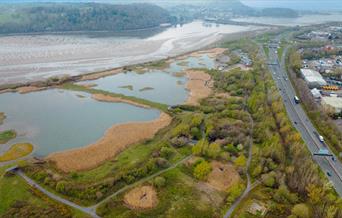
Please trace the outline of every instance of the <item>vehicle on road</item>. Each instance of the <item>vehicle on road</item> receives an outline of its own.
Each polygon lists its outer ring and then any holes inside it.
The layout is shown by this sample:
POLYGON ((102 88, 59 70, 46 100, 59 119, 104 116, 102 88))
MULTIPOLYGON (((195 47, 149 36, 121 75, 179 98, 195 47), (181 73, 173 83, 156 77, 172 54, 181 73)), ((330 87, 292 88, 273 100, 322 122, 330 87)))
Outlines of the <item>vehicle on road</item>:
POLYGON ((320 135, 318 137, 320 142, 324 143, 324 137, 320 135))
POLYGON ((332 175, 328 170, 327 174, 330 178, 332 175))
POLYGON ((296 96, 294 96, 294 100, 296 104, 299 104, 300 103, 300 99, 296 96))

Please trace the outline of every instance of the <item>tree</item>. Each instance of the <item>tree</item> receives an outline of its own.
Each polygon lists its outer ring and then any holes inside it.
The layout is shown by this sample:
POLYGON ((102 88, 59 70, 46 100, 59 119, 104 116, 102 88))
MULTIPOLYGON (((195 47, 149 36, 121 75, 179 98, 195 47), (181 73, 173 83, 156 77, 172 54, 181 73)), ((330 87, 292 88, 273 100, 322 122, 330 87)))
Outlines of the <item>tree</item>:
POLYGON ((171 148, 167 147, 162 147, 160 151, 161 158, 162 157, 163 157, 167 159, 171 157, 172 156, 174 152, 171 148))
POLYGON ((207 149, 209 145, 208 141, 204 139, 203 139, 199 141, 198 141, 196 145, 192 147, 192 153, 195 155, 200 156, 206 153, 207 149))
POLYGON ((291 211, 293 215, 294 215, 299 218, 311 218, 310 210, 308 206, 306 204, 302 203, 301 204, 297 204, 293 207, 291 211))
POLYGON ((60 193, 64 193, 65 191, 66 182, 64 181, 59 181, 56 185, 56 191, 60 193))
POLYGON ((212 169, 210 164, 206 161, 203 161, 197 165, 196 166, 194 170, 194 174, 195 178, 199 179, 200 180, 205 180, 207 176, 211 171, 212 169))
POLYGON ((207 156, 211 158, 215 158, 214 159, 218 157, 221 152, 221 148, 219 144, 215 143, 211 143, 208 148, 207 152, 207 156))

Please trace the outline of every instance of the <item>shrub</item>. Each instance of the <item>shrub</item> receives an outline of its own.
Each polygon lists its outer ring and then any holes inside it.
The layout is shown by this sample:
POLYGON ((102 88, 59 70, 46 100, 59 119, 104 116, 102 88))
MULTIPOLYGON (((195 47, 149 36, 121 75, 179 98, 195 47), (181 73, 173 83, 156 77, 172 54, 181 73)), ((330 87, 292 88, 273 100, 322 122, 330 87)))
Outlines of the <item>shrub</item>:
POLYGON ((56 191, 60 193, 65 193, 66 187, 66 182, 64 181, 59 181, 56 185, 56 191))
POLYGON ((166 184, 166 179, 163 177, 159 176, 155 178, 153 182, 153 185, 157 187, 158 188, 164 187, 166 184))
POLYGON ((210 165, 207 161, 203 161, 197 165, 194 170, 194 174, 195 178, 199 179, 200 180, 205 180, 207 176, 211 171, 212 169, 210 165))
POLYGON ((306 204, 300 203, 302 204, 297 204, 293 207, 291 211, 293 215, 294 215, 299 218, 309 218, 311 217, 310 212, 310 210, 306 204))
POLYGON ((161 158, 162 157, 163 157, 167 159, 171 157, 174 153, 174 152, 171 148, 167 147, 162 147, 160 151, 161 158))
POLYGON ((234 160, 235 165, 239 167, 244 167, 246 165, 246 161, 247 161, 245 156, 244 156, 242 153, 239 157, 234 160))

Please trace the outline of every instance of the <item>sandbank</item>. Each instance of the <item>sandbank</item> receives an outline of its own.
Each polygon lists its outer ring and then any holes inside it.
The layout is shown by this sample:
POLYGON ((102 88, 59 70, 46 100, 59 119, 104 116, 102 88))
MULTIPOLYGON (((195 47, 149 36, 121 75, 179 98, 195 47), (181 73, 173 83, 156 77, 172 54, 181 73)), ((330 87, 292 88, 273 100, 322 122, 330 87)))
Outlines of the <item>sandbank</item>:
POLYGON ((21 94, 24 94, 32 92, 41 91, 46 89, 46 87, 42 87, 28 86, 22 86, 24 87, 20 87, 16 89, 17 92, 21 94))
POLYGON ((199 100, 208 97, 212 92, 212 90, 210 84, 211 79, 210 75, 202 71, 198 70, 189 70, 185 72, 188 78, 188 81, 185 88, 189 90, 189 94, 187 99, 186 104, 193 105, 197 105, 199 104, 199 100))
POLYGON ((93 144, 83 147, 51 154, 46 159, 55 163, 57 168, 65 172, 77 171, 91 169, 114 157, 130 145, 151 138, 161 129, 169 125, 172 119, 168 114, 162 112, 158 119, 146 122, 135 122, 123 124, 117 124, 110 128, 100 140, 93 144))
POLYGON ((119 97, 115 97, 103 94, 94 94, 93 93, 92 98, 98 101, 107 102, 121 103, 125 103, 139 107, 146 108, 150 108, 150 106, 135 102, 131 100, 126 99, 119 97))

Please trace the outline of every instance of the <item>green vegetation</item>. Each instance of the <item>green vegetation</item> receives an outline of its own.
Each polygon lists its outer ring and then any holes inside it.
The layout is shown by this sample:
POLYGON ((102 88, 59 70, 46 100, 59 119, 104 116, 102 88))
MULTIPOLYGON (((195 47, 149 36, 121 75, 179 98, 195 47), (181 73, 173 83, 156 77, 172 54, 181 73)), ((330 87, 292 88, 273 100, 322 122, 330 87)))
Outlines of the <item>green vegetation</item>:
POLYGON ((4 162, 18 159, 22 157, 24 157, 31 153, 33 150, 33 145, 32 145, 28 143, 19 143, 11 146, 10 149, 5 152, 1 155, 0 156, 0 162, 4 162))
POLYGON ((127 89, 131 91, 133 91, 133 86, 131 85, 127 85, 123 86, 118 87, 120 88, 127 89))
MULTIPOLYGON (((246 189, 246 171, 250 172, 253 182, 258 182, 257 186, 235 212, 234 217, 252 217, 247 211, 252 202, 257 202, 267 207, 267 217, 303 217, 307 215, 320 214, 316 217, 338 217, 341 213, 341 201, 311 158, 299 134, 291 125, 274 82, 264 63, 258 57, 258 46, 249 40, 243 39, 235 43, 225 43, 225 47, 231 49, 240 49, 248 53, 253 60, 254 64, 251 70, 234 69, 228 72, 221 72, 217 70, 208 70, 214 81, 214 91, 228 95, 213 95, 201 101, 199 106, 190 106, 182 105, 172 109, 173 119, 171 125, 161 131, 152 139, 131 146, 114 158, 93 170, 65 174, 57 170, 53 164, 29 165, 22 167, 26 174, 50 190, 70 200, 83 205, 92 205, 127 186, 131 189, 137 184, 154 186, 158 199, 156 207, 144 210, 130 209, 124 202, 124 196, 129 190, 124 190, 99 206, 97 213, 103 217, 178 217, 182 218, 201 217, 220 217, 246 189), (215 168, 215 163, 228 164, 238 173, 239 181, 222 190, 212 185, 213 175, 225 169, 215 168), (248 150, 252 142, 252 164, 247 168, 248 150), (173 168, 169 167, 186 157, 190 158, 173 168)), ((99 93, 125 98, 166 110, 166 106, 135 98, 115 94, 66 83, 63 88, 91 93, 99 93)))
POLYGON ((138 90, 141 92, 147 91, 155 89, 151 87, 145 87, 138 90))
POLYGON ((16 132, 13 130, 9 130, 1 132, 0 133, 0 144, 4 144, 13 139, 16 137, 16 132))
POLYGON ((160 103, 153 102, 148 100, 135 97, 131 96, 125 96, 127 95, 113 93, 101 90, 100 90, 89 88, 75 84, 70 83, 66 83, 61 86, 63 88, 69 90, 86 92, 92 94, 102 94, 114 97, 118 97, 129 100, 146 105, 166 112, 168 110, 168 106, 164 104, 160 103))
POLYGON ((89 3, 85 4, 59 3, 50 4, 44 3, 38 4, 24 4, 4 5, 0 6, 2 13, 0 17, 0 33, 21 33, 44 32, 73 31, 119 31, 143 29, 147 28, 158 27, 163 23, 169 23, 174 21, 167 11, 157 6, 150 4, 139 4, 121 5, 103 4, 89 3))
POLYGON ((0 215, 3 217, 30 217, 28 216, 37 217, 41 217, 43 214, 47 217, 87 217, 83 213, 69 208, 55 202, 48 198, 37 190, 33 189, 21 178, 17 176, 9 174, 5 176, 5 171, 10 165, 0 168, 0 215))

